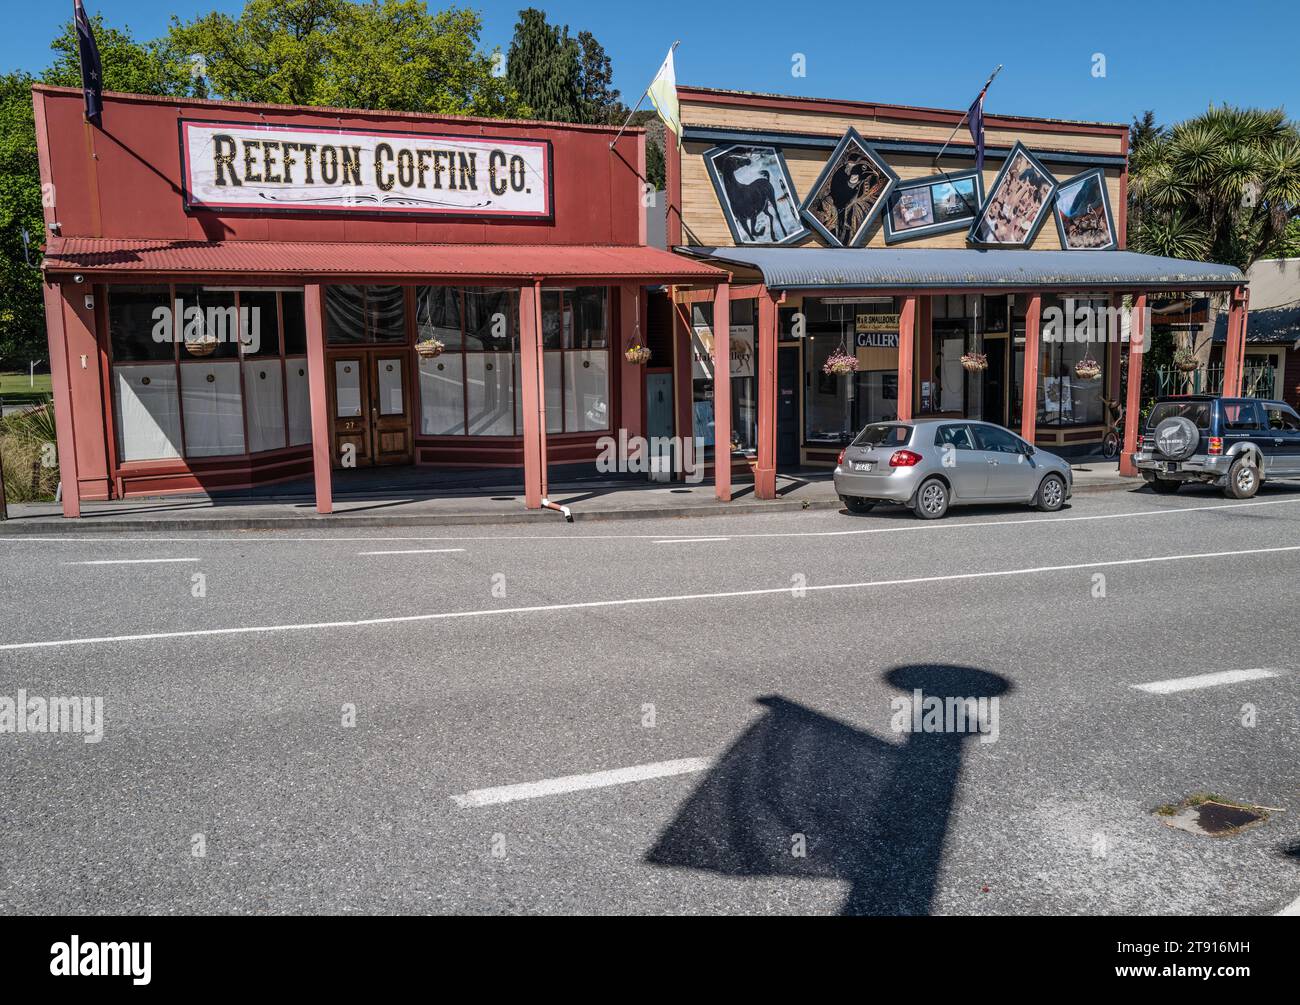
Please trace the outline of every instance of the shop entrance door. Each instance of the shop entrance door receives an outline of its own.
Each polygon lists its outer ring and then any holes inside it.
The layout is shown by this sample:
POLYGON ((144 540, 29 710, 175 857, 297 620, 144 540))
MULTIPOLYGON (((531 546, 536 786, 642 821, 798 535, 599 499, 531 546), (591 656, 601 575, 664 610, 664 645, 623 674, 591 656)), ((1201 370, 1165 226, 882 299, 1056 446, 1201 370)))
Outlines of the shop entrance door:
POLYGON ((776 462, 778 470, 788 470, 800 464, 800 434, 798 400, 798 390, 800 374, 799 348, 779 348, 778 355, 776 418, 776 462))
POLYGON ((400 350, 368 350, 331 354, 328 372, 333 432, 333 467, 342 468, 412 463, 413 458, 410 397, 406 353, 400 350))
POLYGON ((1007 340, 1003 338, 985 338, 984 348, 988 361, 988 367, 982 374, 983 385, 982 392, 982 413, 980 417, 985 421, 1003 425, 1007 424, 1006 364, 1007 360, 1007 340))

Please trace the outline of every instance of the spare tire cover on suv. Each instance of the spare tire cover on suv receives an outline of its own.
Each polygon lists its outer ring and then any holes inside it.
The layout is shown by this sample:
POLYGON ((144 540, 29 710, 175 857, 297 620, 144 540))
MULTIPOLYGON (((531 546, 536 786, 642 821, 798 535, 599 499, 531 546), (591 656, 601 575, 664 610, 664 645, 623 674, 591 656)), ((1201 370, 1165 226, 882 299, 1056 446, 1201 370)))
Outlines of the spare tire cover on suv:
POLYGON ((1154 432, 1155 447, 1165 457, 1176 460, 1184 459, 1191 456, 1197 445, 1200 435, 1196 425, 1186 417, 1174 416, 1165 419, 1158 424, 1154 432))

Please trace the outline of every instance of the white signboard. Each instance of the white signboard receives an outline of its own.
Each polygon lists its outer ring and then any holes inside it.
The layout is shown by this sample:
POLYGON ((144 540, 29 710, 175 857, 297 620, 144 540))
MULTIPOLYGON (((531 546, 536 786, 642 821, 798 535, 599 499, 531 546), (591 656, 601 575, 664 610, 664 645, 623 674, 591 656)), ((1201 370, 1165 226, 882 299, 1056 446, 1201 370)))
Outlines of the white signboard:
MULTIPOLYGON (((754 373, 754 325, 731 325, 730 330, 730 371, 732 377, 752 377, 754 373)), ((693 379, 712 379, 713 373, 712 361, 714 340, 712 327, 694 326, 692 341, 692 369, 693 379)))
POLYGON ((553 184, 550 141, 342 129, 330 130, 299 126, 181 120, 180 131, 186 209, 313 213, 340 212, 550 219, 553 213, 553 184))

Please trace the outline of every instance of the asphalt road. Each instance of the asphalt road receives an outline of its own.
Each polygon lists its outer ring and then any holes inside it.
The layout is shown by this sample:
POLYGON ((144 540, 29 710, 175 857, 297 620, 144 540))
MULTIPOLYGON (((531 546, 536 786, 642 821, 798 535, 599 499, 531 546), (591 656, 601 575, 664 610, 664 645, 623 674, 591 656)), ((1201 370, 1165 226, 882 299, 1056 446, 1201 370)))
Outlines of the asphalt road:
POLYGON ((101 743, 66 734, 0 733, 0 913, 120 912, 1079 913, 1275 913, 1300 898, 1300 491, 1275 488, 1244 504, 1199 491, 1168 498, 1124 490, 1080 496, 1059 515, 1012 508, 963 510, 934 525, 895 510, 858 517, 827 511, 767 516, 424 531, 0 538, 0 695, 99 696, 105 712, 101 743), (923 695, 998 698, 988 735, 896 730, 896 698, 923 695), (1209 837, 1167 827, 1152 810, 1202 791, 1272 809, 1264 822, 1229 837, 1209 837), (1245 669, 1260 673, 1180 690, 1136 686, 1245 669))

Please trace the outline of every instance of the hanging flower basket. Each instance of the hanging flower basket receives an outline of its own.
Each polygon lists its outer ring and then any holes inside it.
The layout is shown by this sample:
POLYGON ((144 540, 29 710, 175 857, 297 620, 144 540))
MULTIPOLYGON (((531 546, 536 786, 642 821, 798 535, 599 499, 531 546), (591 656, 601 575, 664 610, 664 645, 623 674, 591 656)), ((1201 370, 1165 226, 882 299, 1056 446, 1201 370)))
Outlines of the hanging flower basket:
POLYGON ((187 350, 191 355, 202 358, 210 356, 215 352, 218 344, 218 339, 212 335, 205 335, 198 339, 185 339, 184 343, 187 350))
POLYGON ((1074 369, 1075 376, 1081 380, 1086 381, 1093 381, 1099 379, 1102 373, 1101 364, 1089 355, 1080 360, 1075 364, 1074 369))
POLYGON ((964 354, 961 358, 961 365, 968 371, 974 372, 987 370, 988 366, 988 359, 986 354, 974 351, 971 351, 964 354))
POLYGON ((415 347, 418 355, 424 358, 434 358, 442 354, 445 348, 445 344, 434 338, 429 338, 417 342, 415 347))
POLYGON ((644 365, 650 360, 652 353, 648 347, 638 344, 633 344, 626 349, 624 354, 627 361, 632 364, 637 365, 644 365))
POLYGON ((1190 373, 1200 369, 1200 362, 1196 355, 1191 349, 1185 348, 1176 350, 1173 356, 1173 365, 1179 371, 1185 373, 1190 373))
POLYGON ((841 348, 833 351, 823 365, 823 372, 828 375, 845 375, 856 373, 859 367, 856 356, 850 355, 841 348))

